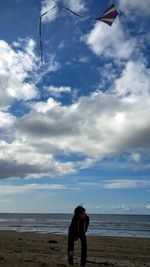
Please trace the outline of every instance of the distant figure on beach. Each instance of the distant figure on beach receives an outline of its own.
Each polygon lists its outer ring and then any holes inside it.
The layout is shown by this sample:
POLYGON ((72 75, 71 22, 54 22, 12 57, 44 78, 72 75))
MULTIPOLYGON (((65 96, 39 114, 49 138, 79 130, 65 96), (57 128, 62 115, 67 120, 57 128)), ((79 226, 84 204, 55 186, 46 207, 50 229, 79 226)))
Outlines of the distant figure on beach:
POLYGON ((84 208, 81 206, 77 206, 74 211, 74 215, 72 219, 71 223, 69 227, 68 236, 68 257, 69 265, 73 265, 74 264, 73 260, 74 252, 74 241, 80 239, 81 243, 81 257, 80 266, 85 266, 86 262, 87 254, 87 245, 86 234, 89 224, 89 217, 86 213, 84 208))

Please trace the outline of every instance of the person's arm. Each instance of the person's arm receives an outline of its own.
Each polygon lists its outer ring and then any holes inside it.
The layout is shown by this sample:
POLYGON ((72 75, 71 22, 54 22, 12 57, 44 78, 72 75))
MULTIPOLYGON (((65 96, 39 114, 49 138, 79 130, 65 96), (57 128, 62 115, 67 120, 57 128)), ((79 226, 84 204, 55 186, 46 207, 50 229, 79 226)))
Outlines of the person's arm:
POLYGON ((86 233, 89 225, 89 221, 90 221, 88 214, 86 217, 86 224, 85 231, 86 233))
POLYGON ((76 233, 76 230, 77 226, 75 217, 75 215, 72 219, 71 223, 69 227, 69 233, 73 232, 76 233))

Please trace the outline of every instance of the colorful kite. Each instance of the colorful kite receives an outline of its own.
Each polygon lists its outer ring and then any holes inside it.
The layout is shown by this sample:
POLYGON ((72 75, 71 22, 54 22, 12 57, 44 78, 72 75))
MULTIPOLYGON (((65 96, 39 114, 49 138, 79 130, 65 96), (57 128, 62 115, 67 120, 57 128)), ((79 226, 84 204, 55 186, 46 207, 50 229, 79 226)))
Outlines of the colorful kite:
POLYGON ((38 34, 39 38, 37 38, 37 46, 39 42, 40 44, 41 61, 43 62, 43 53, 42 36, 42 19, 45 15, 51 11, 56 8, 60 8, 65 10, 82 19, 86 19, 102 21, 103 22, 110 26, 112 25, 114 21, 118 14, 117 10, 114 4, 112 4, 104 13, 97 18, 91 17, 85 17, 77 13, 66 7, 61 5, 57 5, 53 7, 49 10, 45 12, 40 16, 40 20, 38 30, 38 34))
POLYGON ((114 4, 113 4, 98 18, 96 19, 99 20, 109 25, 110 26, 112 25, 114 21, 118 14, 117 10, 114 4))

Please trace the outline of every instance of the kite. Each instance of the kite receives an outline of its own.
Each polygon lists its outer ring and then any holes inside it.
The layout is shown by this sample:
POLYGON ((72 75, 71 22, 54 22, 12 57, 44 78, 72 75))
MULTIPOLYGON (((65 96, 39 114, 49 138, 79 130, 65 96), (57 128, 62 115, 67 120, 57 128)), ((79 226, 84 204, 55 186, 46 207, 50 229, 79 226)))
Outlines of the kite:
POLYGON ((49 10, 41 14, 38 28, 37 45, 38 47, 38 42, 40 46, 41 62, 43 62, 43 52, 42 35, 42 18, 48 13, 54 9, 57 8, 63 9, 82 19, 87 19, 101 21, 105 23, 110 26, 112 25, 114 21, 118 14, 118 12, 114 4, 112 4, 105 12, 98 17, 97 18, 91 17, 85 17, 64 6, 60 5, 56 5, 49 10))

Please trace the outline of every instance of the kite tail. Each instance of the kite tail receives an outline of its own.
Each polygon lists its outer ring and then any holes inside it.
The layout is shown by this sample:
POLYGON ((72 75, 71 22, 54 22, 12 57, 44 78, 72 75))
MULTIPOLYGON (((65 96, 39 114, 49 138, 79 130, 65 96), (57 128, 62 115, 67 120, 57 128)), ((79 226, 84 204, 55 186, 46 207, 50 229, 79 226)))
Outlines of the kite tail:
POLYGON ((43 62, 43 51, 42 36, 42 19, 45 15, 51 11, 56 8, 59 8, 64 9, 69 12, 72 13, 72 14, 84 19, 85 17, 79 14, 64 6, 58 5, 56 5, 50 9, 42 14, 40 17, 40 21, 38 27, 38 35, 36 45, 37 48, 38 46, 38 42, 40 45, 41 62, 43 62), (38 39, 39 36, 39 41, 38 39))
POLYGON ((97 18, 91 17, 85 17, 64 6, 60 5, 56 5, 47 11, 43 13, 40 17, 39 27, 38 34, 38 35, 40 39, 38 42, 38 36, 37 39, 37 47, 39 42, 40 45, 41 61, 42 63, 43 61, 43 52, 42 35, 42 19, 45 15, 51 11, 56 8, 60 8, 65 10, 80 18, 84 19, 97 20, 101 21, 105 23, 110 26, 112 25, 114 21, 118 14, 117 10, 114 4, 112 4, 104 13, 97 18))
POLYGON ((56 6, 53 7, 47 11, 42 14, 41 15, 39 20, 37 33, 36 44, 37 49, 39 44, 40 47, 40 56, 42 64, 43 62, 43 50, 42 35, 42 20, 43 16, 44 16, 51 11, 56 8, 58 7, 56 6))
POLYGON ((41 60, 42 64, 43 62, 43 50, 42 37, 42 26, 41 28, 42 21, 42 17, 40 17, 39 31, 40 39, 40 46, 41 60))

